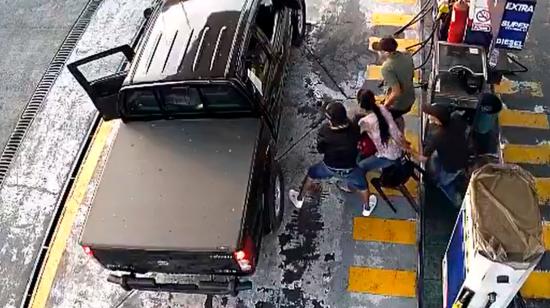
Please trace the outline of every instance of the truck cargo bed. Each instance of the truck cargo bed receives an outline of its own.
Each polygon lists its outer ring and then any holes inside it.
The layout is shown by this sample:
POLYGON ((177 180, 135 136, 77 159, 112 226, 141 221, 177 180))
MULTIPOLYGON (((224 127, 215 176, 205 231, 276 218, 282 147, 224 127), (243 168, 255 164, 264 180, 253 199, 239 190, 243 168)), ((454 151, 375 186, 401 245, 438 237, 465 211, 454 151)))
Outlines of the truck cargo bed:
POLYGON ((240 119, 177 120, 166 120, 150 122, 133 122, 121 125, 111 150, 81 238, 82 245, 98 248, 111 248, 179 251, 183 250, 202 251, 235 248, 241 230, 241 219, 246 199, 251 164, 260 123, 258 119, 240 119))

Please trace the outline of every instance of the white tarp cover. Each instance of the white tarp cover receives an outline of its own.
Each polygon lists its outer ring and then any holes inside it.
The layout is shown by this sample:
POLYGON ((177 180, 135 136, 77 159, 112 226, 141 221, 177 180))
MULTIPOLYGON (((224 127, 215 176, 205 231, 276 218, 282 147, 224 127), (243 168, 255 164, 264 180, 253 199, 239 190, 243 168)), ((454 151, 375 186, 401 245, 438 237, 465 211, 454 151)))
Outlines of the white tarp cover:
POLYGON ((490 259, 496 262, 507 263, 532 263, 542 256, 544 249, 542 234, 542 222, 534 180, 532 175, 517 165, 488 164, 475 171, 470 181, 468 190, 470 194, 474 239, 477 250, 490 259))

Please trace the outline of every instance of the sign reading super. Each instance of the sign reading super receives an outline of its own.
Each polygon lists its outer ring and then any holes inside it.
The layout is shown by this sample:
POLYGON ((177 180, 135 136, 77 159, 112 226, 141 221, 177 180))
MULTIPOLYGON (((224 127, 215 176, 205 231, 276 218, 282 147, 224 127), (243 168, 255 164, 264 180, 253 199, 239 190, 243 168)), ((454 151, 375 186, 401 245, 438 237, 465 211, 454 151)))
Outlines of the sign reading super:
POLYGON ((536 0, 507 0, 502 18, 498 35, 495 42, 495 48, 499 48, 519 50, 523 49, 530 24, 535 10, 536 0))

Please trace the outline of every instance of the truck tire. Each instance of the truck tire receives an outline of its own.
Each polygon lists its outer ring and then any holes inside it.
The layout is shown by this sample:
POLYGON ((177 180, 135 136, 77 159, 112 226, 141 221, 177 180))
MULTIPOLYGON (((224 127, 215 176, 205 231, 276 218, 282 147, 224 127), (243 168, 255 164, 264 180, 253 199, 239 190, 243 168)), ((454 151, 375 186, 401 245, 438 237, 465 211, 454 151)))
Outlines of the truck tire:
POLYGON ((293 10, 292 15, 292 45, 298 48, 302 44, 306 34, 306 9, 305 0, 299 0, 301 8, 293 10))
POLYGON ((274 232, 278 230, 282 222, 284 211, 284 203, 285 199, 284 195, 284 180, 282 172, 278 164, 274 162, 271 171, 270 178, 270 182, 267 195, 266 196, 267 200, 266 201, 267 209, 266 213, 267 215, 265 233, 268 234, 274 232))

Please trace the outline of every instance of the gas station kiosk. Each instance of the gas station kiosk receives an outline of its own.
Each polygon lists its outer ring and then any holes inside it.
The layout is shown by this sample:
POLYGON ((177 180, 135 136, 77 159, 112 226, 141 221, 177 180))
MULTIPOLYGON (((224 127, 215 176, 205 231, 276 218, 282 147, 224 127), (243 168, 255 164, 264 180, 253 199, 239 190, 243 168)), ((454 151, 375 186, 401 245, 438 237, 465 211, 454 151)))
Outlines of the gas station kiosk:
MULTIPOLYGON (((507 308, 543 255, 542 222, 533 177, 526 171, 517 166, 490 163, 473 172, 442 263, 443 297, 443 308, 507 308)), ((490 93, 493 85, 499 83, 504 74, 520 72, 527 69, 513 55, 524 48, 527 35, 536 6, 536 0, 458 0, 452 1, 434 0, 434 28, 431 39, 433 46, 431 71, 429 76, 427 99, 428 103, 449 106, 450 110, 478 115, 480 111, 479 97, 483 93, 490 93), (512 66, 520 66, 521 70, 513 70, 512 66)), ((429 135, 429 124, 423 119, 423 138, 429 135)), ((476 116, 472 116, 469 125, 474 126, 476 116)))
POLYGON ((443 295, 444 308, 506 308, 514 297, 542 257, 544 250, 542 235, 542 219, 539 209, 538 200, 534 187, 534 178, 527 172, 518 166, 514 165, 488 164, 474 172, 471 180, 442 263, 443 295))

